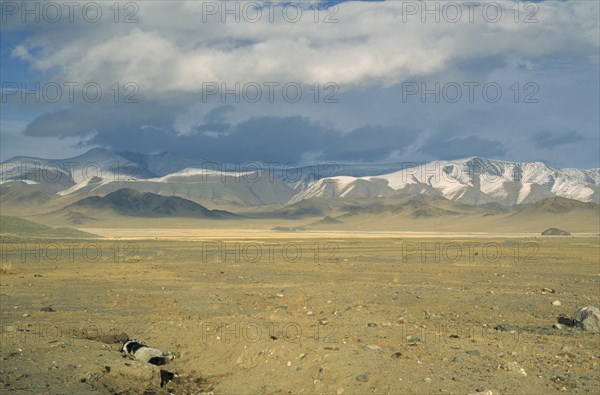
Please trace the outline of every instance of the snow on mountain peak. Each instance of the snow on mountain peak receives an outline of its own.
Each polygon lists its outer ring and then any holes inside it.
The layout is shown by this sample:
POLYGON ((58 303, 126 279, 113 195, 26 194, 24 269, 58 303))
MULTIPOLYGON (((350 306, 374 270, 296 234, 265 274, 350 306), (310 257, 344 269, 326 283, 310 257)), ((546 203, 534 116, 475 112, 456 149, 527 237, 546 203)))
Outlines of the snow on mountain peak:
POLYGON ((333 177, 319 180, 309 185, 307 189, 294 197, 292 202, 312 197, 357 197, 354 191, 355 184, 362 183, 361 196, 369 188, 365 183, 371 182, 380 184, 370 187, 373 191, 382 189, 381 183, 385 182, 387 187, 396 193, 416 193, 440 194, 446 198, 468 204, 478 205, 493 202, 508 205, 527 203, 554 196, 559 196, 586 202, 598 202, 599 198, 600 172, 596 169, 587 170, 573 169, 555 169, 541 162, 531 162, 521 163, 488 159, 479 157, 471 157, 452 161, 435 161, 418 164, 413 163, 403 164, 401 170, 376 176, 360 177, 333 177), (326 188, 327 184, 333 182, 336 188, 326 188))

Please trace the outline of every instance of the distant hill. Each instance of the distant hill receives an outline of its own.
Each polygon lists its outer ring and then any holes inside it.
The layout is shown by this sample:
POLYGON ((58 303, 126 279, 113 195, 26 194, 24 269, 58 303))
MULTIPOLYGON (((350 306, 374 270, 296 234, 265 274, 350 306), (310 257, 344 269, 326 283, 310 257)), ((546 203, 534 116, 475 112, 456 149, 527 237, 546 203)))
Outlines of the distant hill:
POLYGON ((71 216, 78 216, 86 215, 77 211, 82 209, 89 210, 94 213, 103 210, 108 210, 118 215, 141 217, 186 217, 216 219, 224 219, 236 217, 238 216, 228 211, 218 210, 211 210, 201 205, 186 199, 175 196, 164 196, 148 192, 144 193, 128 188, 123 188, 103 196, 95 196, 87 197, 65 207, 62 211, 66 211, 71 216))
POLYGON ((538 201, 524 207, 516 212, 515 215, 534 214, 534 215, 545 214, 563 214, 575 211, 586 211, 592 214, 600 215, 600 205, 588 201, 588 203, 561 197, 553 197, 538 201))
POLYGON ((542 232, 541 234, 547 236, 569 236, 572 234, 568 232, 557 228, 549 228, 542 232))
POLYGON ((72 228, 60 227, 62 228, 55 228, 19 218, 11 216, 0 216, 0 233, 4 236, 32 237, 39 238, 95 238, 99 236, 72 228))
POLYGON ((0 198, 3 205, 10 206, 18 206, 41 205, 46 203, 57 197, 54 193, 48 191, 43 187, 30 181, 9 181, 0 185, 0 198))

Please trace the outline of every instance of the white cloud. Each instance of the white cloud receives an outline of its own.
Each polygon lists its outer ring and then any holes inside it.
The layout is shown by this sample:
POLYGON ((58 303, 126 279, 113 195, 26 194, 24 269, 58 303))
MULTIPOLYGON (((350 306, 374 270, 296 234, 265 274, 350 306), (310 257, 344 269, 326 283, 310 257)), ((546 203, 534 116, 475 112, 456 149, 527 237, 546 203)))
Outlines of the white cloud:
MULTIPOLYGON (((542 2, 535 16, 540 23, 515 23, 508 3, 501 3, 506 7, 499 23, 487 23, 477 11, 472 24, 465 13, 458 23, 421 23, 419 15, 402 15, 404 2, 370 3, 342 3, 336 16, 340 23, 314 23, 313 14, 306 11, 298 23, 289 23, 279 17, 271 24, 265 15, 257 22, 221 23, 218 15, 205 16, 202 2, 139 2, 139 24, 116 25, 110 21, 100 26, 79 26, 78 34, 68 37, 60 34, 64 41, 54 45, 49 40, 31 39, 30 46, 43 44, 45 48, 34 57, 21 46, 13 55, 29 61, 39 70, 61 69, 65 79, 77 81, 127 82, 134 81, 140 85, 140 95, 156 97, 175 92, 201 92, 205 82, 225 82, 232 86, 236 82, 292 81, 309 84, 316 82, 337 82, 343 90, 371 84, 389 86, 415 76, 425 76, 452 68, 454 62, 489 56, 531 58, 569 52, 581 56, 594 56, 598 51, 597 2, 542 2)), ((43 33, 53 35, 53 30, 43 33)), ((523 10, 520 19, 525 17, 523 10)))

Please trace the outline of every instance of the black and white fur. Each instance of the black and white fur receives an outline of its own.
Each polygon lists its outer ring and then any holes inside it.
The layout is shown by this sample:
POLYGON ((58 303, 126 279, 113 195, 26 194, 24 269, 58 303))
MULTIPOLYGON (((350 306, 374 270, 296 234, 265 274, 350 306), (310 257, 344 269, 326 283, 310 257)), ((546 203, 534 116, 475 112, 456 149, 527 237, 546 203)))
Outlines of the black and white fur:
POLYGON ((174 359, 174 356, 168 351, 165 352, 148 346, 135 340, 129 340, 123 344, 122 350, 126 355, 133 359, 144 362, 160 366, 166 364, 174 359))

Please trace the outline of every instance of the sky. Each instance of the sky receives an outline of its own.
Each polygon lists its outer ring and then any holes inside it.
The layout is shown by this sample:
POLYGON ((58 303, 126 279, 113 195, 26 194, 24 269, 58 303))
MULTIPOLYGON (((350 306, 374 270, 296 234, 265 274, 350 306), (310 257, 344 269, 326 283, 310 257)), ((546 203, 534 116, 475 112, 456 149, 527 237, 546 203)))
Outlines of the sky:
POLYGON ((1 45, 0 161, 19 155, 53 158, 74 156, 95 147, 144 153, 170 152, 222 162, 375 163, 436 160, 478 156, 513 161, 542 161, 557 167, 600 168, 600 3, 596 1, 490 2, 381 1, 319 3, 307 1, 290 3, 198 1, 36 2, 0 1, 1 45))

